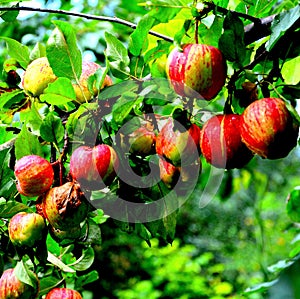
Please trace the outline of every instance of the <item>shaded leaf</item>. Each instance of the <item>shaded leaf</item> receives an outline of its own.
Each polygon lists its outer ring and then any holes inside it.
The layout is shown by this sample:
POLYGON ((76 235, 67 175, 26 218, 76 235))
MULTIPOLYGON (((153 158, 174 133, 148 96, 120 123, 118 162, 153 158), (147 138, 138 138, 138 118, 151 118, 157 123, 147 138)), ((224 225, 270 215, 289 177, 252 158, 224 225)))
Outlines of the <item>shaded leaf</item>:
POLYGON ((40 134, 41 136, 44 140, 49 142, 53 142, 57 144, 62 140, 63 140, 64 134, 64 127, 63 127, 61 119, 53 113, 48 113, 44 120, 43 121, 40 128, 40 134))
POLYGON ((27 205, 20 203, 16 201, 12 200, 13 201, 1 202, 0 207, 0 217, 6 218, 10 218, 12 217, 19 212, 28 210, 29 208, 27 205))

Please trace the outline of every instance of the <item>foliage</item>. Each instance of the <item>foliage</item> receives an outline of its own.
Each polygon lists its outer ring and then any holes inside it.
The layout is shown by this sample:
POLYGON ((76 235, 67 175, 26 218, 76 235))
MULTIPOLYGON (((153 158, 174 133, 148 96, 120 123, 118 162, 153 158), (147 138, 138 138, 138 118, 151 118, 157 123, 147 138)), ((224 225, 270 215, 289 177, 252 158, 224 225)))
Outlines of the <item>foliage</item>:
POLYGON ((298 124, 299 117, 295 108, 299 97, 299 6, 296 1, 233 1, 204 2, 180 0, 167 1, 157 0, 144 2, 115 0, 117 1, 81 1, 80 5, 71 2, 40 1, 41 6, 49 8, 54 4, 66 12, 52 11, 51 15, 32 9, 30 17, 22 17, 21 8, 26 2, 5 1, 5 5, 17 8, 1 12, 0 63, 1 72, 0 95, 0 182, 1 270, 14 266, 19 279, 35 287, 35 278, 30 274, 33 269, 40 279, 39 299, 55 286, 66 286, 81 291, 84 299, 99 298, 99 288, 102 293, 101 298, 243 298, 261 298, 265 294, 274 299, 277 287, 281 292, 297 292, 299 244, 299 186, 298 147, 285 159, 273 161, 264 160, 257 156, 243 169, 217 171, 202 159, 202 173, 171 191, 159 180, 157 155, 135 156, 121 150, 121 135, 139 126, 149 114, 157 134, 163 120, 171 116, 186 123, 193 122, 201 127, 207 118, 214 113, 241 113, 255 98, 270 97, 282 98, 298 124), (79 237, 59 238, 49 232, 38 250, 25 249, 20 251, 11 244, 7 230, 9 220, 20 211, 36 212, 38 199, 20 195, 15 186, 14 166, 17 159, 30 154, 40 155, 51 161, 55 172, 55 187, 69 180, 69 163, 72 152, 82 143, 90 145, 105 143, 116 147, 120 160, 121 170, 116 178, 106 189, 91 192, 89 215, 80 228, 79 237), (226 85, 212 102, 179 97, 170 86, 165 69, 166 59, 173 47, 196 41, 218 47, 227 59, 228 72, 226 85), (46 55, 57 80, 49 84, 40 96, 35 97, 22 88, 21 78, 32 60, 46 55), (72 84, 78 83, 82 70, 82 61, 87 58, 102 64, 100 70, 88 79, 89 90, 95 85, 100 87, 108 74, 115 84, 100 91, 91 102, 79 103, 72 84), (99 13, 108 16, 117 16, 121 22, 98 20, 99 13), (71 10, 90 14, 70 17, 71 10), (130 27, 123 18, 136 24, 135 30, 130 27), (292 282, 286 287, 285 277, 292 277, 292 282), (272 23, 270 16, 275 13, 272 23))

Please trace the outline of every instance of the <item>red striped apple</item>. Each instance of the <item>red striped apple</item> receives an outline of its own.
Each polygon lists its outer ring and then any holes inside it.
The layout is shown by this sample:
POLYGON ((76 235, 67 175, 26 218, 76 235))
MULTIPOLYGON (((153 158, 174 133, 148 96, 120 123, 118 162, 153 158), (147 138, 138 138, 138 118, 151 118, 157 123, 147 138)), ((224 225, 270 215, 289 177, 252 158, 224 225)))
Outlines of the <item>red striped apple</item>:
POLYGON ((38 297, 39 287, 39 282, 37 278, 36 279, 36 288, 34 288, 30 285, 23 282, 18 279, 15 273, 13 268, 8 268, 10 269, 5 270, 2 275, 0 279, 0 298, 3 299, 33 299, 38 297))
POLYGON ((39 156, 35 155, 27 155, 18 160, 15 165, 14 170, 15 175, 17 180, 17 190, 23 195, 31 197, 37 196, 49 190, 53 182, 54 178, 54 172, 52 167, 50 163, 45 159, 39 156))
POLYGON ((182 96, 201 98, 208 100, 212 99, 217 95, 224 85, 227 73, 227 69, 226 62, 220 50, 214 47, 202 44, 184 44, 182 49, 174 48, 171 52, 168 57, 166 69, 167 74, 176 93, 182 96))
POLYGON ((257 100, 250 104, 244 111, 242 115, 241 128, 241 136, 243 141, 251 151, 264 158, 273 159, 277 159, 286 157, 292 149, 296 146, 297 142, 299 127, 295 122, 284 101, 278 98, 262 98, 264 99, 257 100))
POLYGON ((169 188, 171 189, 178 181, 180 174, 180 167, 175 167, 174 165, 167 161, 161 158, 159 158, 159 164, 160 178, 163 183, 169 188))
POLYGON ((201 130, 200 141, 201 152, 207 161, 209 163, 218 168, 224 168, 229 169, 236 168, 240 168, 246 165, 250 161, 253 156, 252 152, 248 149, 241 139, 240 127, 241 115, 231 114, 225 115, 216 115, 209 119, 203 126, 201 130))
POLYGON ((66 288, 54 288, 46 295, 45 299, 82 299, 82 297, 80 294, 80 293, 75 290, 70 289, 66 288))
POLYGON ((81 146, 74 150, 71 156, 70 161, 70 173, 73 178, 84 188, 91 190, 98 190, 104 187, 104 184, 110 184, 116 175, 116 171, 119 165, 119 160, 116 151, 110 146, 106 144, 100 144, 94 147, 85 146, 81 146))
POLYGON ((199 148, 200 128, 195 124, 191 124, 187 129, 182 126, 179 122, 170 117, 160 131, 157 137, 156 142, 156 150, 157 154, 161 156, 171 163, 175 166, 186 165, 191 163, 195 161, 199 156, 199 148))

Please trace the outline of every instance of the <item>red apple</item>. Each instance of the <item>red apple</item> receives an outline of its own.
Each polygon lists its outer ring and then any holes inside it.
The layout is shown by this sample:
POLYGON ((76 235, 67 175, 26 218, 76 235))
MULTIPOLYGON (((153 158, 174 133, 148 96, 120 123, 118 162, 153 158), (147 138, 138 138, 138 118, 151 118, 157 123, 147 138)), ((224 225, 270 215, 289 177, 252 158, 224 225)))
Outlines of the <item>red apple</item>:
POLYGON ((31 197, 40 195, 48 190, 51 186, 53 182, 54 178, 54 172, 52 167, 50 163, 45 159, 39 156, 35 155, 29 155, 23 157, 16 162, 15 166, 14 171, 17 181, 17 188, 19 192, 23 195, 31 197))
MULTIPOLYGON (((99 90, 96 86, 93 86, 92 90, 89 89, 88 82, 88 78, 92 75, 99 69, 101 68, 101 66, 95 62, 83 61, 82 64, 82 72, 78 83, 74 83, 73 85, 74 91, 75 89, 76 98, 78 102, 83 103, 87 101, 89 101, 95 96, 96 96, 99 90)), ((101 89, 112 84, 112 80, 107 74, 101 87, 101 89)))
POLYGON ((264 99, 257 100, 250 104, 244 111, 242 115, 241 128, 241 136, 243 141, 251 151, 264 158, 273 159, 277 159, 286 157, 292 149, 296 146, 297 142, 299 127, 294 121, 292 116, 286 106, 285 102, 278 98, 262 98, 264 99))
POLYGON ((43 234, 46 228, 45 222, 43 217, 36 213, 19 212, 12 217, 9 223, 8 227, 9 237, 12 243, 16 246, 22 247, 26 246, 31 248, 35 246, 37 242, 41 241, 43 237, 43 234))
POLYGON ((104 187, 104 184, 110 184, 116 175, 116 171, 119 165, 119 160, 117 154, 114 149, 110 146, 105 144, 100 144, 92 148, 87 146, 81 146, 76 149, 72 154, 70 160, 70 173, 73 178, 78 181, 81 186, 90 190, 98 190, 104 187))
POLYGON ((39 290, 39 283, 37 278, 36 282, 36 288, 34 288, 30 285, 24 283, 19 280, 15 274, 13 268, 8 268, 10 269, 5 270, 2 275, 0 279, 0 298, 3 299, 32 299, 37 298, 39 290))
POLYGON ((83 193, 80 189, 79 184, 72 182, 67 182, 61 186, 52 188, 44 195, 39 205, 38 209, 41 214, 48 220, 51 226, 55 228, 63 231, 72 229, 76 228, 80 229, 79 227, 80 223, 86 219, 88 211, 88 203, 84 197, 83 193))
POLYGON ((244 166, 252 159, 253 155, 251 152, 241 140, 240 128, 241 116, 234 114, 228 114, 226 115, 216 115, 209 119, 203 126, 201 131, 200 140, 201 153, 209 163, 218 168, 224 168, 229 169, 236 168, 240 168, 244 166))
POLYGON ((46 295, 45 299, 82 299, 82 297, 80 294, 80 293, 75 290, 70 289, 66 288, 54 288, 46 295))
POLYGON ((224 85, 227 73, 227 69, 226 62, 220 50, 214 47, 202 44, 184 44, 182 49, 174 48, 171 52, 168 57, 166 69, 167 74, 174 88, 175 92, 182 96, 202 98, 209 100, 213 99, 217 95, 224 85))
POLYGON ((180 124, 172 118, 170 117, 162 128, 157 137, 156 142, 156 150, 157 154, 163 157, 170 162, 175 166, 185 165, 194 162, 199 156, 199 149, 200 129, 196 124, 191 124, 188 129, 185 128, 180 124))

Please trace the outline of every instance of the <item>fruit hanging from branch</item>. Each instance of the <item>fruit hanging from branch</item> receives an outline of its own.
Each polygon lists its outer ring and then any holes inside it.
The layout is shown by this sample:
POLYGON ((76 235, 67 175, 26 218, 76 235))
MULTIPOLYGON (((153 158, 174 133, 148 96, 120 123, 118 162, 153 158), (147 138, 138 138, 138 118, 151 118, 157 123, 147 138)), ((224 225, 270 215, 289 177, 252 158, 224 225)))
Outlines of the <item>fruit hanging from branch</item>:
POLYGON ((236 114, 215 115, 208 120, 207 120, 203 126, 201 131, 200 140, 201 153, 210 164, 218 168, 224 168, 228 169, 237 168, 241 168, 247 164, 252 159, 253 155, 251 151, 246 146, 242 141, 241 137, 240 128, 241 116, 236 114))
POLYGON ((264 158, 273 159, 285 158, 289 153, 297 144, 299 128, 298 124, 296 124, 284 101, 278 98, 262 98, 264 99, 257 100, 250 104, 243 112, 241 122, 241 136, 243 141, 251 151, 264 158))
POLYGON ((161 156, 171 163, 175 166, 185 165, 194 162, 199 156, 199 151, 200 129, 196 124, 190 124, 188 128, 186 128, 177 121, 170 117, 164 125, 160 131, 157 137, 156 142, 156 150, 157 154, 161 156))
POLYGON ((54 172, 52 167, 50 163, 45 159, 37 155, 27 155, 18 160, 17 161, 14 168, 14 172, 17 180, 17 190, 23 195, 30 197, 38 196, 49 190, 53 182, 54 178, 54 172))
POLYGON ((46 295, 45 299, 82 299, 82 297, 78 291, 67 288, 54 288, 46 295))
POLYGON ((100 144, 93 147, 85 146, 81 146, 74 150, 71 156, 70 161, 70 173, 74 180, 75 180, 79 183, 81 187, 90 190, 98 190, 104 188, 106 184, 110 184, 116 176, 116 172, 118 168, 119 164, 119 159, 115 150, 110 146, 106 144, 100 144))
POLYGON ((203 98, 206 100, 211 100, 217 95, 224 85, 225 83, 227 72, 227 67, 225 59, 219 49, 214 47, 202 44, 184 44, 182 49, 174 48, 168 56, 166 71, 175 92, 182 96, 198 98, 203 98))
POLYGON ((80 223, 86 219, 89 209, 89 205, 82 192, 78 184, 73 182, 67 182, 61 186, 52 188, 40 199, 37 205, 37 210, 43 217, 47 219, 51 226, 62 231, 69 230, 72 228, 76 228, 80 229, 80 223))
POLYGON ((19 212, 13 216, 10 220, 8 227, 9 237, 11 241, 15 246, 22 247, 27 247, 32 248, 36 246, 38 242, 42 240, 44 234, 47 230, 44 218, 40 215, 36 213, 19 212))
POLYGON ((37 298, 39 291, 39 282, 37 278, 36 279, 36 288, 28 284, 26 284, 18 279, 15 273, 15 269, 14 268, 10 268, 6 270, 5 270, 2 275, 0 279, 0 298, 3 299, 32 299, 37 298))

